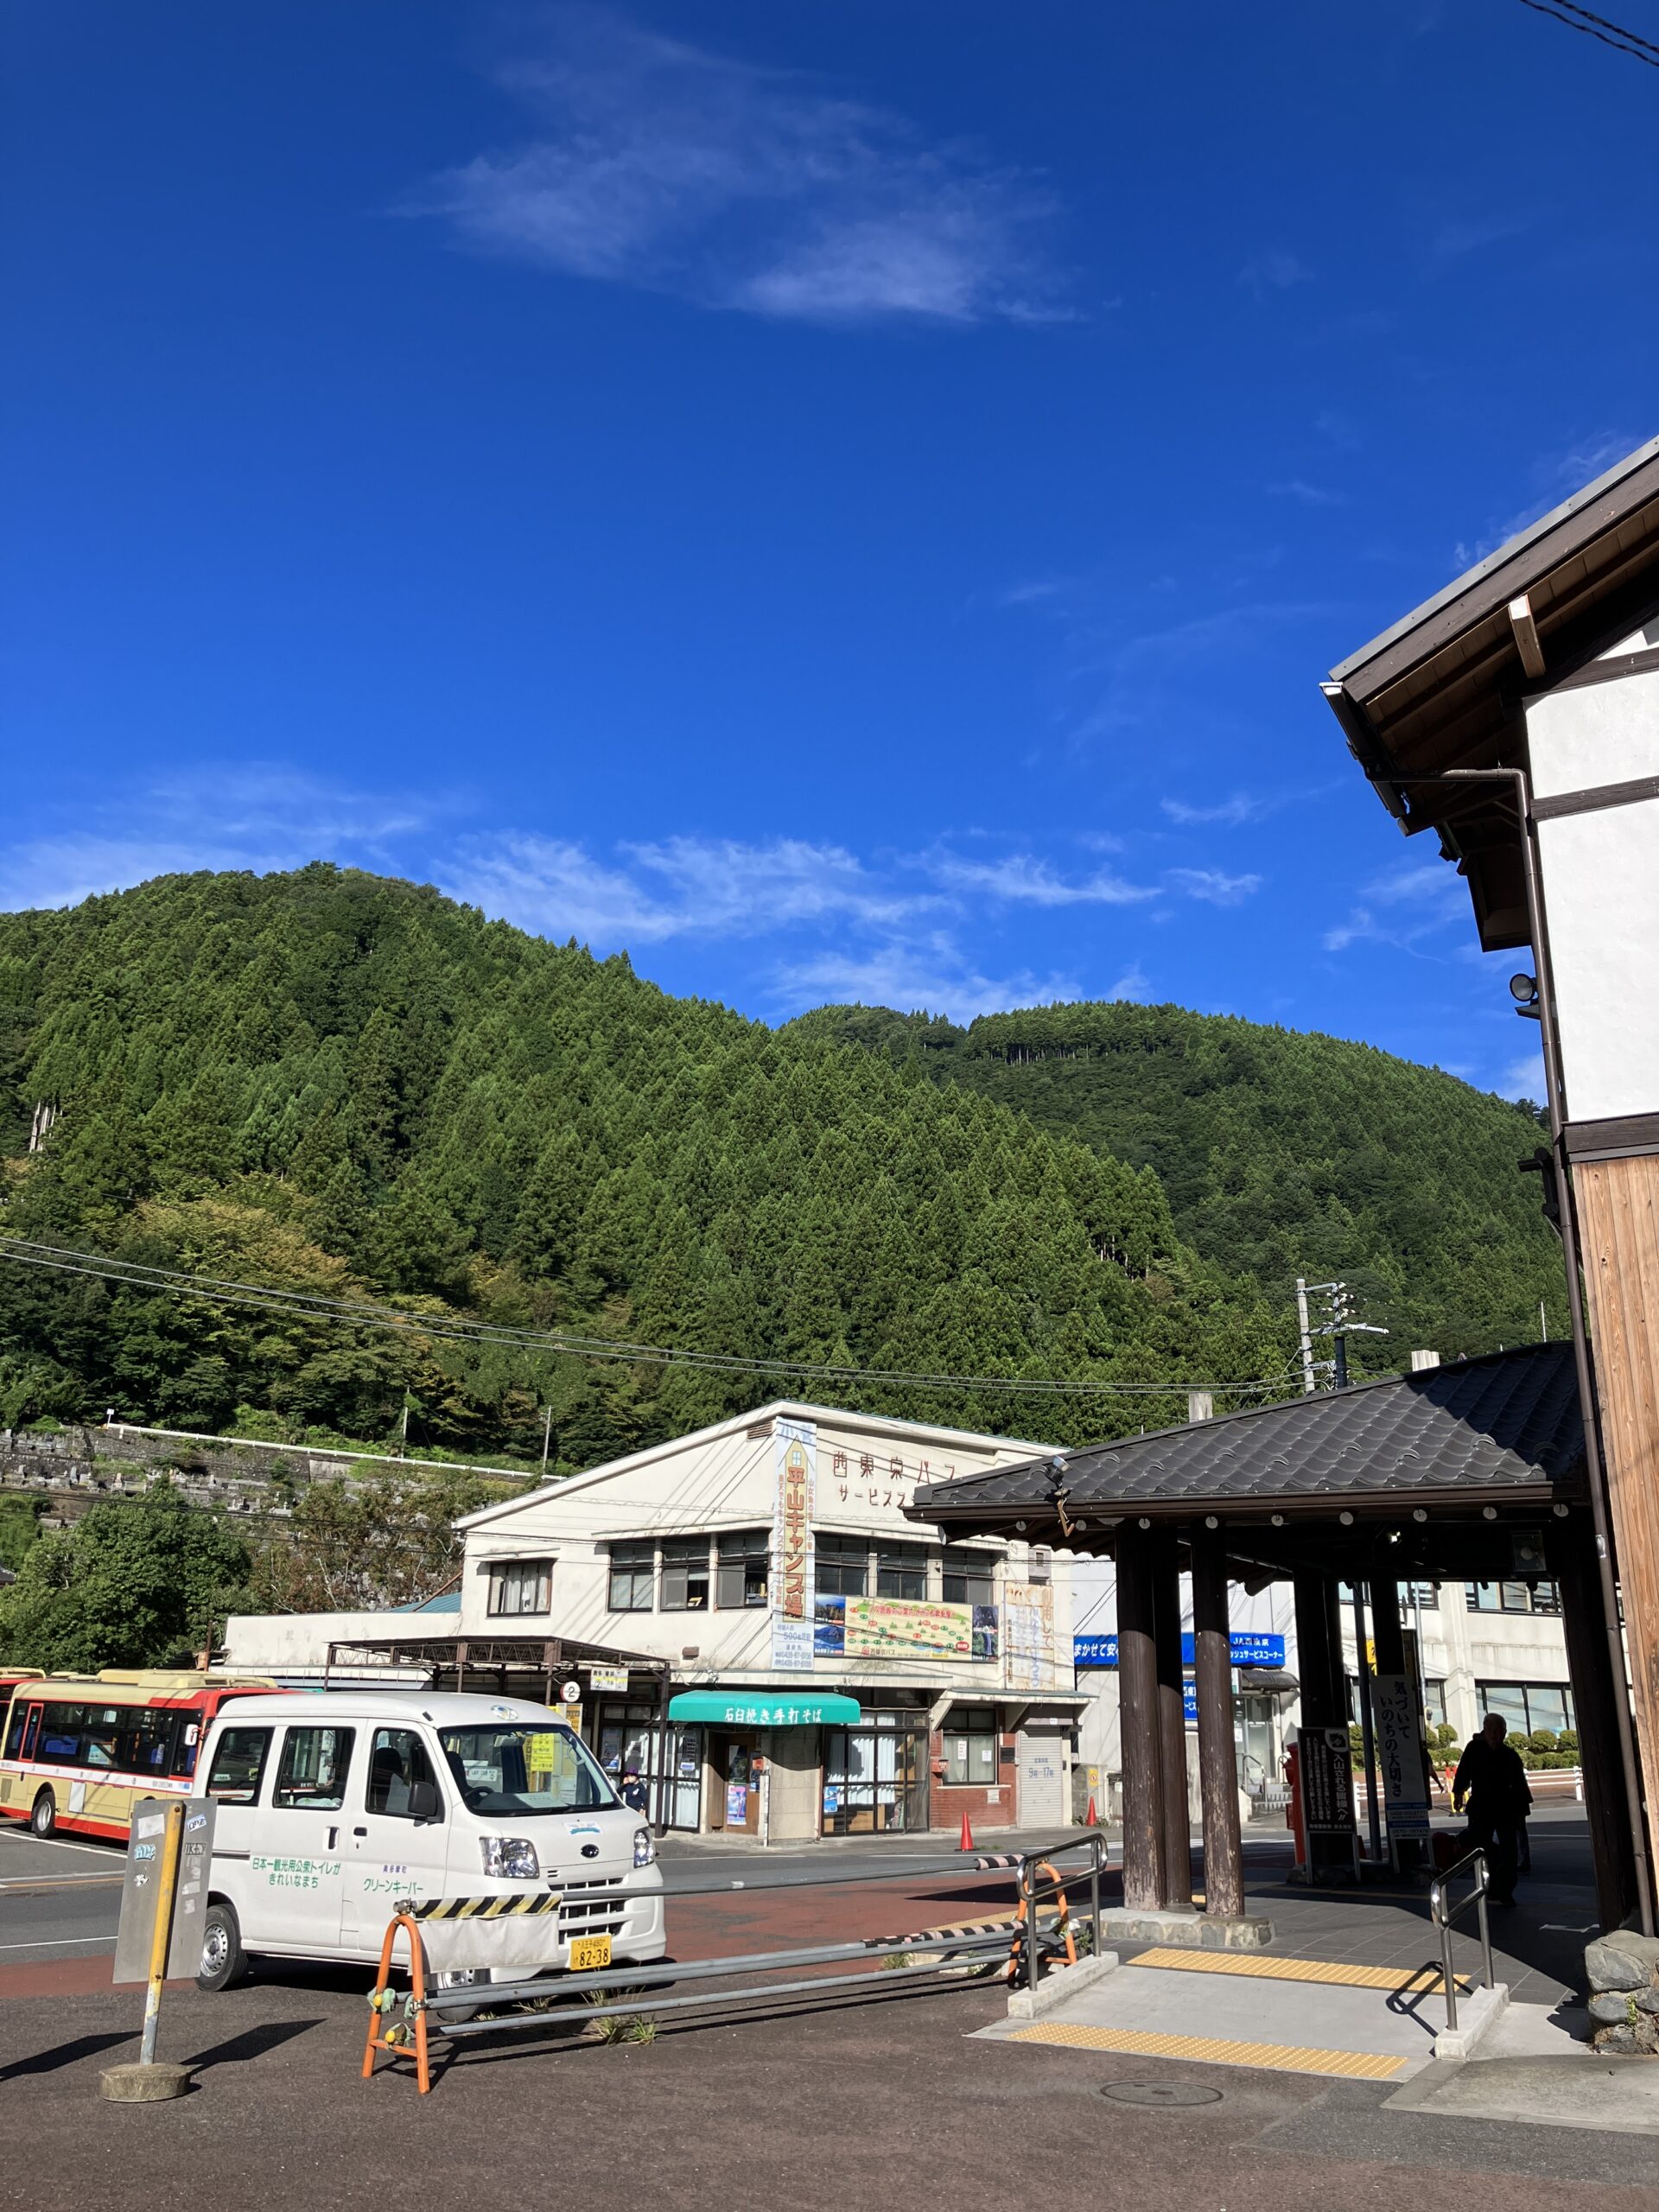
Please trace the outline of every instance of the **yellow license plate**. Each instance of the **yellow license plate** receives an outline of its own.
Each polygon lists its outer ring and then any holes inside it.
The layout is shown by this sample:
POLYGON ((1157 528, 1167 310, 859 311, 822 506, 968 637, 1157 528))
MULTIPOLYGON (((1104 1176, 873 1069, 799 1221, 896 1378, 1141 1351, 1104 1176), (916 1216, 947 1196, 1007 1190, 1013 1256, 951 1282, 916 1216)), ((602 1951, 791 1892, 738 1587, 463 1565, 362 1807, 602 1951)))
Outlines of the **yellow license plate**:
POLYGON ((608 1967, 612 1962, 612 1938, 607 1935, 572 1938, 569 1946, 569 1967, 572 1972, 596 1971, 608 1967))

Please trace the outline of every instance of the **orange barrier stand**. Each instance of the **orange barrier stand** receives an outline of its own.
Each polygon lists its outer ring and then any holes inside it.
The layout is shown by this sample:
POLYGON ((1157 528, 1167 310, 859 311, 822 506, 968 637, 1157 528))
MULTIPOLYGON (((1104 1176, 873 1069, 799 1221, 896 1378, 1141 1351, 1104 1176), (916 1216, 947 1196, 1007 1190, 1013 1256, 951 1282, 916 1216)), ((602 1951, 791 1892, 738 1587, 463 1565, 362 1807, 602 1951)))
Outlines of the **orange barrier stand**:
POLYGON ((411 2038, 420 2094, 430 2090, 423 1944, 416 1921, 409 1914, 399 1911, 390 1922, 383 1942, 376 1986, 369 1997, 371 2018, 361 2074, 365 2081, 374 2073, 377 2051, 385 2051, 395 2059, 410 2056, 411 2038), (410 1954, 410 1993, 404 2003, 402 2021, 389 2018, 397 2002, 390 1983, 395 1943, 400 1928, 408 1933, 410 1954))

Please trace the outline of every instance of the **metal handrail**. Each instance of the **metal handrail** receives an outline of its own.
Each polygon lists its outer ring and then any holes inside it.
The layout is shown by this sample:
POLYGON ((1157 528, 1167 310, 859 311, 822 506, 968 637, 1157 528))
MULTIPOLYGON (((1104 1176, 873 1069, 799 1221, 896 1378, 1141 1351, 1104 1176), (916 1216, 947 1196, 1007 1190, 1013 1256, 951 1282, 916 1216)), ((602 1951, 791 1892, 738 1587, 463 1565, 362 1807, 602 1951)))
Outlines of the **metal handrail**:
MULTIPOLYGON (((423 2005, 442 2033, 456 2036, 605 2017, 742 2004, 757 1999, 874 1983, 885 1986, 907 1975, 937 1974, 962 1963, 988 1963, 1008 1945, 1008 1928, 941 1936, 885 1936, 674 1964, 618 1964, 607 1969, 514 1982, 470 1983, 427 1990, 423 2005), (855 1974, 814 1977, 754 1987, 669 1997, 650 1994, 652 1986, 851 1961, 901 1951, 909 1955, 904 1966, 855 1974), (577 2009, 508 2015, 477 2022, 446 2019, 446 2012, 536 2000, 541 2005, 567 1992, 588 2000, 577 2009)), ((877 1873, 827 1869, 751 1885, 734 1881, 666 1891, 666 1897, 724 1894, 734 1889, 829 1888, 884 1879, 891 1885, 953 1873, 970 1878, 1012 1873, 1025 1910, 1024 1962, 1028 1986, 1036 1986, 1041 1950, 1037 1918, 1043 1898, 1063 1886, 1063 1879, 1042 1883, 1036 1873, 1041 1860, 1086 1851, 1089 1861, 1076 1872, 1088 1882, 1092 1956, 1100 1953, 1100 1883, 1105 1860, 1104 1839, 1095 1829, 1058 1840, 1038 1850, 954 1855, 920 1873, 914 1866, 877 1873)))
POLYGON ((1431 1883, 1428 1894, 1431 1923, 1439 1929, 1448 2031, 1458 2028, 1456 1981, 1452 1959, 1452 1931, 1454 1922, 1472 1904, 1477 1906, 1482 1956, 1482 1986, 1490 1989, 1494 1986, 1486 1900, 1490 1886, 1485 1852, 1478 1848, 1459 1859, 1431 1883), (1448 1908, 1447 1892, 1453 1879, 1471 1867, 1475 1869, 1473 1889, 1459 1904, 1448 1908))

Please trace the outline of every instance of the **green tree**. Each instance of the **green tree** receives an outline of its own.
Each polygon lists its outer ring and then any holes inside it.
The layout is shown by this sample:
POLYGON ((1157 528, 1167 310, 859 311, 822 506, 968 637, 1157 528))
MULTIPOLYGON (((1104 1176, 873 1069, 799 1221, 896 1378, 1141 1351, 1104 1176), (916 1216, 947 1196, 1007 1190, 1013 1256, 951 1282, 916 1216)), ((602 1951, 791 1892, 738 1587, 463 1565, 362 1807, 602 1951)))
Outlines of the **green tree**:
POLYGON ((0 1594, 0 1657, 5 1663, 69 1672, 96 1672, 99 1668, 184 1664, 222 1632, 225 1613, 245 1602, 250 1557, 238 1528, 219 1511, 191 1507, 167 1491, 143 1500, 100 1500, 68 1529, 40 1536, 23 1556, 16 1582, 0 1594))

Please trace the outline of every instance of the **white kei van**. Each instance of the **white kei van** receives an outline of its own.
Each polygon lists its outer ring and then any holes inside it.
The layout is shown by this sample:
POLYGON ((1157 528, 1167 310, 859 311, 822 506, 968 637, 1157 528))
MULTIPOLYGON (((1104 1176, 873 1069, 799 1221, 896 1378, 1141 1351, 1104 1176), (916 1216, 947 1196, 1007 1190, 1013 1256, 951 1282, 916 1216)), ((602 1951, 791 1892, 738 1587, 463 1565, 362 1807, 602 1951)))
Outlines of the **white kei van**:
POLYGON ((199 1981, 208 1991, 231 1986, 258 1955, 374 1961, 397 1901, 555 1890, 563 1899, 556 1911, 518 1925, 546 1932, 534 1965, 493 1969, 498 1980, 563 1968, 659 1960, 666 1950, 662 1881, 649 1828, 621 1802, 603 1770, 575 1734, 543 1705, 469 1694, 366 1690, 242 1696, 226 1705, 212 1726, 196 1772, 216 1806, 211 1888, 199 1981))

